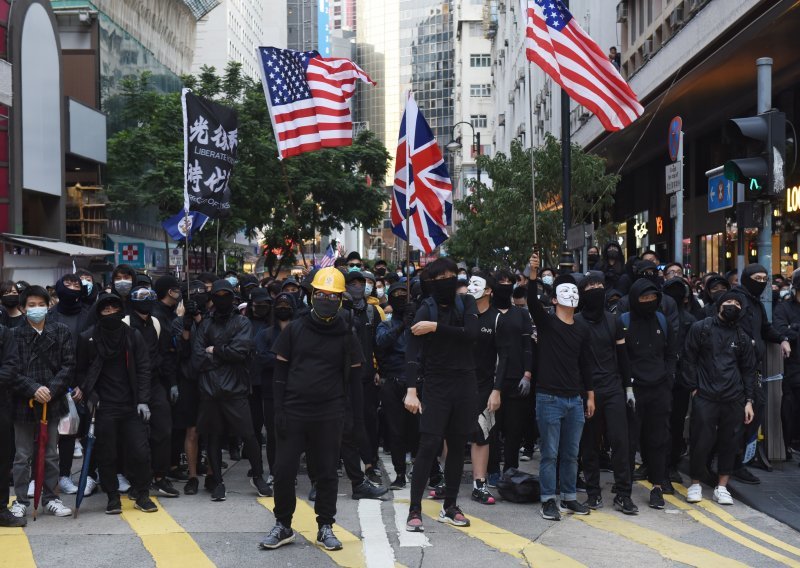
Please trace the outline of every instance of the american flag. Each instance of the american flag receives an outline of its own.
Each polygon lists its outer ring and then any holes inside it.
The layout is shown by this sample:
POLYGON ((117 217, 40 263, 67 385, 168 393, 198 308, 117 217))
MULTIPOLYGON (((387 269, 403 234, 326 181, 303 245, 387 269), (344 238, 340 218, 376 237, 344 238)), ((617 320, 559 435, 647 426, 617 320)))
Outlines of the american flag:
POLYGON ((576 101, 593 112, 598 118, 606 130, 613 131, 620 130, 634 121, 644 112, 635 94, 600 48, 580 26, 560 0, 527 0, 526 54, 528 59, 538 65, 576 101))
POLYGON ((392 200, 391 218, 394 233, 415 247, 429 253, 448 238, 446 230, 452 219, 452 183, 435 136, 410 93, 401 123, 396 159, 396 167, 392 200), (410 235, 406 235, 406 212, 410 210, 410 235))
POLYGON ((325 254, 320 261, 319 266, 320 268, 324 268, 333 266, 335 261, 338 256, 338 251, 335 251, 331 242, 328 247, 325 254))
POLYGON ((272 47, 258 47, 257 51, 262 75, 262 82, 277 142, 280 159, 323 148, 352 145, 352 118, 348 100, 353 96, 357 79, 375 85, 363 70, 348 59, 322 58, 317 51, 300 52, 272 47))

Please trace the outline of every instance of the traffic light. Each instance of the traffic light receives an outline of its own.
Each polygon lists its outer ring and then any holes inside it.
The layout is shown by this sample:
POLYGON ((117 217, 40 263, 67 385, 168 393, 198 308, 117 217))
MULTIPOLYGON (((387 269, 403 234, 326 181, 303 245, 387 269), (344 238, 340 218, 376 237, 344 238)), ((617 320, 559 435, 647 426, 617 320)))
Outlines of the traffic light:
POLYGON ((735 135, 758 142, 760 149, 747 154, 756 154, 755 156, 728 160, 724 165, 724 174, 727 179, 744 184, 747 200, 767 200, 777 196, 784 190, 784 161, 786 142, 786 120, 784 112, 771 110, 756 116, 729 120, 730 131, 735 135))

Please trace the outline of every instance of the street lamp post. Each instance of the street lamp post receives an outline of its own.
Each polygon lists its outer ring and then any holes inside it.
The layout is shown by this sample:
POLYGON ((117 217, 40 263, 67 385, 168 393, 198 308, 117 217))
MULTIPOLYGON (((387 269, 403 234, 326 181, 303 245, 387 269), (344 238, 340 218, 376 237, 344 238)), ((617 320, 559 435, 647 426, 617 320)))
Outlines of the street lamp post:
POLYGON ((452 152, 462 149, 462 144, 459 138, 455 138, 455 133, 456 127, 463 124, 469 126, 472 131, 473 137, 473 142, 476 148, 476 159, 477 179, 479 183, 481 180, 481 170, 478 159, 481 155, 480 131, 479 133, 469 121, 462 121, 453 125, 452 135, 452 139, 446 146, 447 150, 452 152))

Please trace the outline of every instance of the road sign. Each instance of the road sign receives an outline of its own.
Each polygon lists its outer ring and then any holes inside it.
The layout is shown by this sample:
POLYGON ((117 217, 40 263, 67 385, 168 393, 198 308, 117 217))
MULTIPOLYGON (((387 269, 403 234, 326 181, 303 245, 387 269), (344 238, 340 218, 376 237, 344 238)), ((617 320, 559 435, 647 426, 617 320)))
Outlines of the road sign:
POLYGON ((170 266, 180 267, 182 264, 183 257, 182 253, 182 249, 176 247, 171 249, 170 250, 169 262, 170 266))
POLYGON ((734 203, 734 182, 727 179, 723 173, 715 176, 709 177, 708 182, 708 211, 713 212, 722 210, 733 207, 734 203))
POLYGON ((592 239, 594 232, 594 228, 593 224, 585 224, 581 225, 577 225, 567 230, 567 244, 569 249, 574 250, 583 248, 585 243, 585 239, 592 239))
POLYGON ((117 243, 117 257, 120 264, 127 264, 134 268, 143 268, 145 265, 145 244, 140 242, 124 243, 117 243))
POLYGON ((666 189, 666 194, 670 195, 679 191, 683 188, 683 175, 682 160, 668 165, 665 167, 666 189))
POLYGON ((670 158, 673 162, 677 161, 679 156, 680 136, 682 129, 682 120, 680 116, 675 116, 670 123, 668 134, 668 147, 670 158))
POLYGON ((670 218, 675 219, 677 216, 677 194, 674 194, 670 195, 670 218))

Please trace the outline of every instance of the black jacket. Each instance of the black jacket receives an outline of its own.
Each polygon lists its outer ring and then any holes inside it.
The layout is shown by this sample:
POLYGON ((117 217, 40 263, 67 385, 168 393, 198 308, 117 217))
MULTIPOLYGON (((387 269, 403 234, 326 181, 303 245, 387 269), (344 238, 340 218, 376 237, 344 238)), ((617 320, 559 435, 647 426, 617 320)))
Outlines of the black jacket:
MULTIPOLYGON (((134 405, 150 403, 151 379, 149 355, 147 345, 139 332, 135 329, 125 325, 126 335, 126 348, 125 357, 134 405)), ((92 403, 96 403, 99 399, 95 389, 101 374, 104 362, 98 355, 93 341, 94 327, 91 327, 78 336, 77 361, 76 370, 79 386, 84 393, 84 397, 92 403)))
POLYGON ((791 354, 789 358, 784 359, 784 378, 785 384, 795 387, 800 386, 800 341, 800 303, 794 297, 791 300, 779 303, 774 310, 773 319, 773 325, 777 330, 780 335, 788 337, 792 347, 791 354))
MULTIPOLYGON (((680 333, 681 324, 678 312, 679 309, 674 299, 666 294, 661 294, 660 298, 659 311, 665 315, 673 336, 677 337, 680 333)), ((618 303, 617 313, 630 312, 630 293, 621 297, 618 303)), ((633 289, 633 285, 631 285, 631 293, 633 289)), ((639 281, 637 279, 634 284, 639 281)))
POLYGON ((754 297, 745 287, 739 285, 733 289, 746 297, 745 305, 742 306, 742 311, 739 324, 744 331, 754 340, 755 355, 759 366, 763 360, 766 352, 766 342, 779 343, 787 336, 781 334, 768 319, 765 309, 759 298, 754 297))
POLYGON ((164 388, 168 390, 173 386, 177 385, 177 359, 171 334, 171 327, 167 322, 152 315, 145 320, 135 312, 129 316, 130 326, 139 331, 147 346, 149 355, 151 380, 155 383, 160 382, 164 388), (155 321, 159 322, 159 327, 155 327, 155 321))
POLYGON ((8 408, 11 403, 11 389, 12 383, 19 371, 19 355, 15 337, 12 330, 0 324, 0 412, 8 412, 8 408))
POLYGON ((251 324, 247 318, 237 314, 222 317, 214 316, 206 318, 195 328, 192 349, 192 366, 198 376, 201 398, 223 400, 247 397, 250 393, 249 368, 250 358, 253 347, 251 324), (208 346, 214 346, 213 354, 205 352, 208 346))
POLYGON ((724 323, 717 317, 699 321, 692 325, 685 343, 682 370, 684 384, 691 391, 697 390, 697 396, 713 401, 724 402, 741 401, 753 398, 756 379, 756 361, 751 340, 736 324, 732 325, 724 323))
POLYGON ((532 332, 532 323, 530 315, 526 309, 516 306, 511 306, 506 313, 500 315, 495 332, 495 341, 497 352, 497 366, 496 373, 497 377, 502 383, 504 396, 514 398, 519 396, 518 385, 525 372, 533 373, 533 360, 531 336, 532 332))

